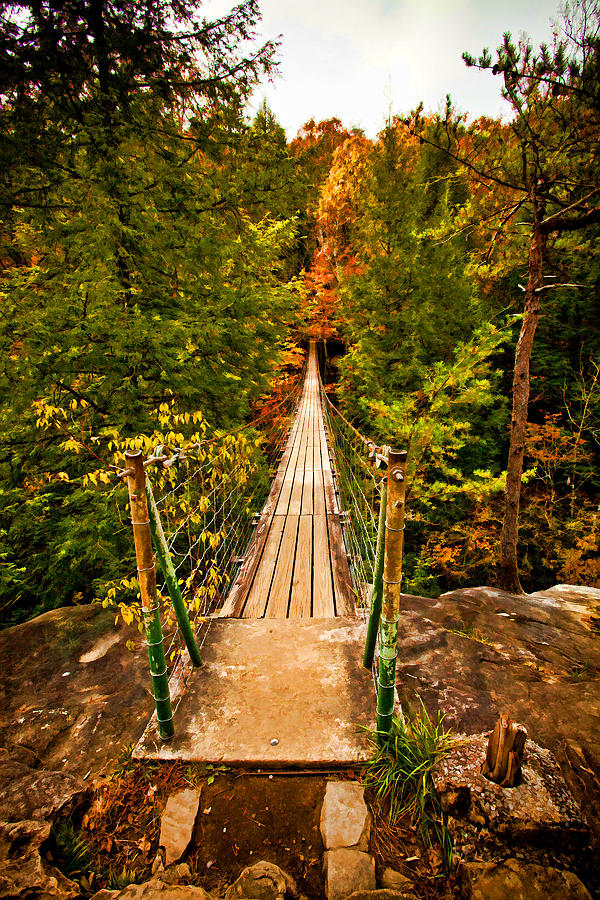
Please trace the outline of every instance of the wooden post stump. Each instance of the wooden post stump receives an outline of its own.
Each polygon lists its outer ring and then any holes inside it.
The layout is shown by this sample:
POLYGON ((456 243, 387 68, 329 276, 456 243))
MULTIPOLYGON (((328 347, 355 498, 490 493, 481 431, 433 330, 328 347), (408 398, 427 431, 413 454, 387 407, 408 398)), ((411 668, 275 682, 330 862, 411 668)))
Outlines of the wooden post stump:
POLYGON ((485 760, 480 771, 487 778, 503 787, 514 787, 521 782, 521 769, 525 744, 528 732, 524 726, 512 721, 509 715, 501 714, 490 737, 485 760))

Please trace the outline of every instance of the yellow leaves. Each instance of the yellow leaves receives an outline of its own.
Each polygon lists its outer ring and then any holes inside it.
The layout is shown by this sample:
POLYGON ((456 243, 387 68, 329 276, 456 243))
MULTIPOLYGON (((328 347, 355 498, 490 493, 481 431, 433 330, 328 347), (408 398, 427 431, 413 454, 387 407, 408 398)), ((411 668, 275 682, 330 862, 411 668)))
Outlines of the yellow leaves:
MULTIPOLYGON (((130 607, 124 603, 119 603, 119 609, 121 617, 125 623, 125 624, 129 625, 133 623, 134 617, 134 613, 131 607, 130 607)), ((118 615, 116 621, 118 621, 118 615)))
POLYGON ((80 454, 83 448, 81 442, 77 440, 72 437, 70 437, 65 441, 60 444, 61 450, 68 452, 73 452, 76 454, 80 454))
POLYGON ((95 488, 103 484, 107 485, 112 483, 113 479, 110 472, 105 469, 99 469, 92 472, 85 474, 82 479, 82 484, 85 488, 92 484, 95 488))

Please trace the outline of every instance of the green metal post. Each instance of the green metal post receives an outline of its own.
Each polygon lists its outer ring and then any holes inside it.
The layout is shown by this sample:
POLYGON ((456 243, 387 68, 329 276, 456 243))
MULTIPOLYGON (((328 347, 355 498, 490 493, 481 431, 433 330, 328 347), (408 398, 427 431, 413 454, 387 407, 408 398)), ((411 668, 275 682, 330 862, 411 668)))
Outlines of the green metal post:
POLYGON ((387 478, 383 478, 381 485, 381 494, 375 564, 369 616, 363 664, 365 668, 370 669, 373 663, 377 634, 380 622, 383 594, 383 578, 385 535, 385 526, 387 499, 387 478))
POLYGON ((162 631, 156 588, 156 575, 150 528, 150 523, 145 482, 145 474, 141 451, 125 453, 128 464, 127 475, 133 531, 135 544, 139 585, 142 603, 142 611, 146 632, 150 666, 159 732, 162 740, 169 740, 174 734, 173 716, 170 698, 162 631))
POLYGON ((202 659, 181 593, 160 519, 159 513, 149 480, 146 476, 146 490, 152 539, 161 570, 170 596, 177 621, 185 642, 192 664, 197 667, 202 666, 202 659))
POLYGON ((390 451, 388 459, 388 489, 385 531, 384 573, 383 578, 384 585, 380 634, 379 667, 377 702, 377 730, 383 738, 391 729, 394 706, 398 630, 400 603, 402 560, 405 510, 405 485, 407 452, 390 451))

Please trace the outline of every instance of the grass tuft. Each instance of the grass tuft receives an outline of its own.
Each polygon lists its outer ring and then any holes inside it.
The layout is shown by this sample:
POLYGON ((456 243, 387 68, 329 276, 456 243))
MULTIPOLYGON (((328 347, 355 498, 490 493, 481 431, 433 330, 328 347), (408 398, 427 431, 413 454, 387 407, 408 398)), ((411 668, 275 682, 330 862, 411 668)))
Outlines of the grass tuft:
POLYGON ((90 848, 88 843, 81 835, 70 820, 66 820, 54 826, 52 832, 59 856, 58 865, 60 869, 68 878, 78 881, 89 873, 92 867, 92 857, 90 848))
POLYGON ((443 728, 443 716, 438 712, 437 721, 433 723, 421 700, 421 709, 418 714, 409 708, 403 720, 394 718, 389 736, 373 731, 369 731, 369 739, 375 749, 373 755, 363 768, 363 784, 374 792, 380 803, 388 807, 390 820, 394 825, 400 817, 410 817, 411 822, 418 830, 421 839, 427 848, 439 843, 446 868, 450 868, 452 857, 452 841, 431 775, 434 765, 449 752, 453 744, 453 739, 449 732, 443 728))

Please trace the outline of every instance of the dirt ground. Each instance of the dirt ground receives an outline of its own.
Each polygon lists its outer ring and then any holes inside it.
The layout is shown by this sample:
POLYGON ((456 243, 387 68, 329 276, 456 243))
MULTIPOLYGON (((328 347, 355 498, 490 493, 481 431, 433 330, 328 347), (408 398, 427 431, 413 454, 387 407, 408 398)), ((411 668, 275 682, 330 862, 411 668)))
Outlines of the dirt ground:
POLYGON ((216 891, 235 880, 243 868, 263 859, 274 863, 296 879, 299 890, 311 900, 324 897, 322 866, 323 847, 319 829, 319 820, 327 778, 322 775, 285 776, 265 773, 256 775, 226 773, 219 776, 213 783, 202 788, 200 813, 196 821, 192 848, 188 857, 196 882, 207 889, 216 891))

